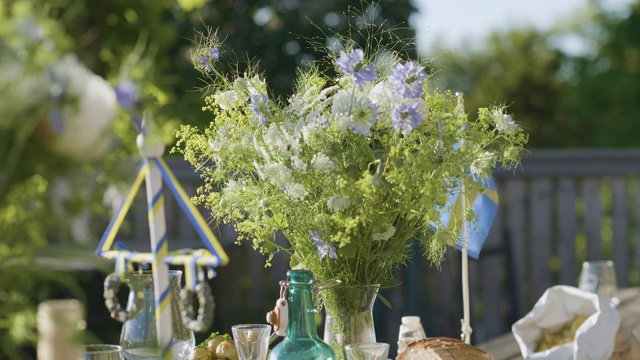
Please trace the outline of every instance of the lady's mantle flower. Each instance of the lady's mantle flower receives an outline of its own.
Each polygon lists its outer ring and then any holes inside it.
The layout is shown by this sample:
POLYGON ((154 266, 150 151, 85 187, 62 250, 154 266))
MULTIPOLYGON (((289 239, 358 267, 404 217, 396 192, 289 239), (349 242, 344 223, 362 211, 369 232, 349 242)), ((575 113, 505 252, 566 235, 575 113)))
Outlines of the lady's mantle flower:
POLYGON ((387 78, 391 83, 395 85, 397 91, 405 98, 419 98, 424 92, 424 82, 428 77, 428 75, 424 73, 424 67, 418 66, 414 61, 410 61, 405 64, 397 64, 394 68, 392 74, 387 78))
POLYGON ((198 64, 200 69, 206 72, 211 72, 212 70, 211 65, 210 65, 212 61, 219 59, 220 54, 219 50, 213 47, 211 47, 208 54, 201 56, 197 58, 198 64))
POLYGON ((518 126, 513 120, 511 116, 507 114, 504 114, 502 110, 495 109, 493 115, 496 123, 496 127, 499 132, 503 132, 510 133, 514 130, 518 128, 518 126))
POLYGON ((311 237, 313 241, 313 245, 317 247, 319 256, 321 260, 328 254, 330 259, 336 259, 337 256, 334 244, 328 244, 322 241, 320 237, 316 232, 310 231, 311 237))
POLYGON ((375 81, 377 77, 374 72, 375 68, 373 65, 364 65, 364 52, 360 49, 354 49, 348 54, 344 51, 340 51, 340 57, 335 61, 338 66, 338 70, 344 74, 352 76, 356 85, 361 85, 365 83, 375 81))
POLYGON ((420 126, 424 121, 424 119, 418 112, 419 103, 413 103, 413 104, 403 105, 399 105, 393 108, 392 113, 392 126, 397 130, 403 130, 407 132, 411 131, 420 126))

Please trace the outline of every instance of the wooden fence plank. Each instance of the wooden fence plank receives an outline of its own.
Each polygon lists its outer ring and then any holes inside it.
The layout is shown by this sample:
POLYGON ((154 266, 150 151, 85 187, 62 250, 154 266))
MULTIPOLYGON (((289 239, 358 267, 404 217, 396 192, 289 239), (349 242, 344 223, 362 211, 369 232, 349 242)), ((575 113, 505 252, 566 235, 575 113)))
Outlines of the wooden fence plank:
POLYGON ((630 261, 629 256, 629 206, 627 186, 627 179, 623 176, 616 176, 611 179, 611 188, 613 195, 613 206, 611 214, 613 226, 613 249, 612 253, 615 263, 618 282, 618 286, 623 287, 629 287, 629 281, 630 261))
POLYGON ((612 253, 615 264, 617 276, 618 286, 623 287, 629 287, 630 256, 631 250, 629 246, 630 242, 629 240, 628 201, 627 181, 625 177, 617 176, 612 178, 611 183, 613 199, 612 217, 613 233, 613 249, 612 253))
POLYGON ((528 248, 526 242, 527 227, 525 221, 526 191, 524 179, 514 179, 507 182, 505 187, 506 193, 506 208, 510 209, 506 213, 506 226, 508 234, 508 238, 513 275, 513 282, 516 301, 515 302, 515 312, 517 317, 524 315, 529 309, 530 299, 528 295, 528 270, 527 258, 528 248))
MULTIPOLYGON (((635 215, 634 219, 635 225, 635 236, 634 240, 635 250, 635 256, 636 272, 640 266, 640 178, 635 180, 636 191, 634 200, 635 210, 635 215)), ((635 283, 631 283, 635 286, 640 285, 640 280, 636 279, 635 283)))
POLYGON ((481 283, 480 291, 482 292, 482 303, 484 306, 484 312, 483 317, 485 326, 484 331, 484 338, 477 337, 477 342, 481 342, 497 336, 508 330, 501 321, 494 321, 497 319, 503 319, 504 315, 502 311, 505 297, 503 290, 505 288, 504 273, 506 269, 505 253, 503 245, 503 231, 502 216, 498 213, 485 244, 485 249, 481 259, 482 277, 479 282, 481 283))
POLYGON ((557 190, 558 224, 558 253, 561 263, 561 270, 559 276, 559 284, 575 286, 577 282, 576 243, 577 228, 576 205, 576 185, 574 179, 567 177, 563 177, 558 180, 557 190))
POLYGON ((584 226, 587 243, 587 260, 597 260, 602 259, 603 253, 602 254, 601 231, 602 214, 601 193, 600 195, 601 185, 599 178, 589 177, 584 180, 583 186, 585 207, 584 226))
POLYGON ((549 260, 552 254, 551 251, 552 204, 551 200, 552 184, 550 179, 541 178, 533 180, 531 188, 531 215, 530 219, 531 227, 531 244, 530 248, 532 257, 532 276, 535 280, 533 284, 533 298, 537 299, 543 294, 546 289, 552 285, 552 279, 551 272, 549 268, 549 260))

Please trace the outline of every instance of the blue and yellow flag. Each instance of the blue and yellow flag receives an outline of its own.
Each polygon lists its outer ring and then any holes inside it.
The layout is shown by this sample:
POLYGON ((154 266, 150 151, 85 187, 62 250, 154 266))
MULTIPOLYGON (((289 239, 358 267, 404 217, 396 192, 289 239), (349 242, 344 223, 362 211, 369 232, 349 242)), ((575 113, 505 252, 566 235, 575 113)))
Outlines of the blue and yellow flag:
MULTIPOLYGON (((474 213, 474 221, 465 221, 465 226, 467 230, 467 247, 468 255, 478 260, 482 248, 486 240, 497 213, 499 201, 493 177, 483 180, 471 174, 465 182, 465 192, 467 204, 474 213)), ((441 213, 440 221, 442 226, 450 226, 454 222, 459 223, 462 219, 462 207, 460 193, 462 186, 458 185, 450 195, 447 209, 441 213)), ((462 250, 463 244, 463 233, 462 230, 460 236, 455 245, 456 249, 462 250)))

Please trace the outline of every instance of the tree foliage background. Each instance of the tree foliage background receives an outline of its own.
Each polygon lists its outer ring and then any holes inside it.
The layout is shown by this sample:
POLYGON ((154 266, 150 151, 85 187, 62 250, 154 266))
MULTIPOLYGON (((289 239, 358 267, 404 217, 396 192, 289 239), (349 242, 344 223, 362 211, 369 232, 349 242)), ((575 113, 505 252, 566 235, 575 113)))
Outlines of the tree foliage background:
POLYGON ((515 29, 505 33, 493 33, 479 49, 453 52, 440 48, 435 51, 434 68, 435 76, 442 85, 465 92, 465 102, 468 111, 474 112, 477 107, 493 99, 511 105, 510 111, 516 115, 516 119, 530 135, 529 147, 534 148, 548 147, 561 148, 592 147, 633 147, 639 144, 635 135, 640 129, 640 123, 637 119, 640 112, 640 104, 637 100, 640 93, 640 61, 640 2, 634 1, 624 13, 611 13, 598 0, 590 0, 587 6, 549 31, 542 31, 531 28, 515 29), (567 40, 579 45, 578 51, 569 51, 561 45, 567 40))
MULTIPOLYGON (((7 0, 0 3, 0 41, 12 32, 10 20, 18 16, 40 20, 46 24, 58 52, 75 54, 86 67, 115 85, 128 78, 140 85, 143 106, 162 127, 170 145, 173 129, 180 123, 205 124, 210 120, 202 110, 202 94, 196 91, 202 84, 192 66, 190 51, 199 34, 214 28, 225 41, 225 49, 236 53, 239 60, 250 58, 260 59, 260 66, 278 97, 290 92, 296 66, 318 56, 317 50, 309 47, 305 39, 323 39, 326 34, 343 33, 347 28, 347 21, 357 21, 350 9, 351 5, 382 27, 402 27, 414 9, 408 0, 381 0, 376 6, 344 0, 271 0, 265 1, 231 0, 208 1, 202 0, 114 0, 106 1, 78 0, 7 0)), ((139 160, 135 143, 136 130, 132 123, 130 114, 120 113, 112 128, 119 141, 103 159, 78 163, 52 153, 38 142, 36 129, 24 124, 41 122, 40 118, 24 119, 14 128, 0 128, 0 358, 15 359, 35 358, 35 343, 37 339, 35 310, 38 303, 49 298, 73 296, 86 302, 95 297, 94 306, 100 306, 100 284, 90 289, 83 289, 82 276, 74 273, 71 268, 63 270, 43 266, 38 260, 43 253, 52 254, 51 244, 70 244, 82 250, 89 262, 110 215, 103 201, 104 192, 113 182, 127 186, 139 160), (85 218, 87 214, 102 220, 91 222, 82 239, 74 238, 72 218, 85 218), (72 191, 60 201, 60 182, 72 191), (9 153, 17 154, 16 161, 9 161, 9 153)), ((117 335, 100 332, 99 323, 95 334, 107 342, 117 342, 117 335)), ((397 37, 413 38, 412 29, 397 30, 397 37)), ((78 260, 79 252, 72 254, 78 260)))

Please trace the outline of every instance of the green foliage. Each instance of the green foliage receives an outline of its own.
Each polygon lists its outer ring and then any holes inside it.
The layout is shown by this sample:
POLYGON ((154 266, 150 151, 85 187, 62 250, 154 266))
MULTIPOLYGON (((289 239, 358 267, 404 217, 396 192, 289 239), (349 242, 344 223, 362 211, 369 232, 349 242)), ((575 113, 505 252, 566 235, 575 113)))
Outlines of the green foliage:
POLYGON ((637 144, 634 134, 640 131, 640 123, 633 118, 639 110, 636 99, 640 90, 638 58, 640 53, 640 2, 631 3, 628 13, 618 14, 608 13, 596 0, 574 16, 572 21, 568 21, 547 32, 518 28, 506 33, 494 33, 479 50, 448 52, 444 49, 438 49, 435 64, 437 83, 465 92, 467 103, 472 112, 490 99, 509 106, 509 111, 518 114, 518 120, 531 136, 529 145, 533 147, 629 147, 637 144), (564 40, 581 46, 580 52, 569 52, 562 47, 564 40))

